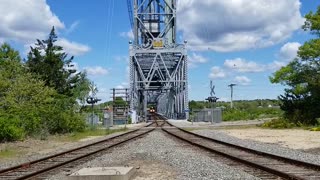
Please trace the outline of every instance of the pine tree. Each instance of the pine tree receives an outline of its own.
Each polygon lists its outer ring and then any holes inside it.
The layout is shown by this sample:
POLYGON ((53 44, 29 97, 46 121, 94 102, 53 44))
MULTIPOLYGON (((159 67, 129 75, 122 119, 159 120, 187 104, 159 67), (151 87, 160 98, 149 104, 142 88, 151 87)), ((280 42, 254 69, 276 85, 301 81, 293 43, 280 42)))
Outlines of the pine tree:
POLYGON ((57 37, 54 26, 51 31, 47 40, 37 40, 35 47, 31 47, 31 50, 28 55, 27 61, 27 65, 30 72, 37 76, 44 81, 46 86, 52 87, 57 90, 58 93, 64 95, 71 97, 73 96, 72 89, 80 77, 80 73, 78 73, 73 69, 67 69, 72 64, 73 56, 68 59, 68 54, 64 52, 62 47, 55 44, 57 37))

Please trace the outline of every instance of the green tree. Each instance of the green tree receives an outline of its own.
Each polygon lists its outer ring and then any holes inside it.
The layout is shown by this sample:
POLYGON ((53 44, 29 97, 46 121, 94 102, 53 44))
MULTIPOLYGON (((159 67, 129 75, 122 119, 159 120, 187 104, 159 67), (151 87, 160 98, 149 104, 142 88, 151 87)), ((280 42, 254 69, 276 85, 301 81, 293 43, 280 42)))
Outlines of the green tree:
POLYGON ((76 82, 74 87, 72 91, 74 96, 79 102, 81 106, 80 110, 83 109, 86 103, 86 100, 89 95, 90 91, 91 91, 90 86, 90 81, 87 77, 85 72, 80 74, 79 75, 79 80, 76 82))
POLYGON ((78 81, 84 80, 85 75, 76 71, 76 69, 71 68, 74 57, 72 56, 68 59, 68 54, 64 52, 62 47, 55 44, 57 40, 57 36, 53 27, 51 31, 47 40, 37 40, 35 47, 31 47, 31 51, 29 52, 26 64, 30 72, 37 76, 44 81, 46 86, 53 87, 60 94, 65 95, 69 97, 74 97, 72 89, 79 84, 78 81))
MULTIPOLYGON (((69 89, 74 96, 68 96, 65 94, 59 94, 54 86, 50 86, 49 81, 42 80, 39 74, 31 73, 22 62, 18 52, 13 49, 7 44, 0 45, 0 130, 0 141, 8 141, 21 139, 26 136, 35 135, 37 136, 43 132, 54 134, 55 133, 63 133, 75 131, 82 131, 85 127, 85 122, 81 116, 77 112, 74 105, 75 99, 82 96, 78 95, 82 93, 86 90, 81 89, 81 85, 85 89, 85 83, 89 84, 85 74, 78 73, 81 77, 79 81, 69 83, 76 87, 69 89), (74 90, 79 87, 78 91, 74 90)), ((67 79, 66 84, 73 77, 67 79)))
POLYGON ((272 83, 280 83, 288 87, 285 90, 285 94, 279 97, 282 103, 280 108, 285 111, 285 117, 294 123, 313 124, 317 123, 316 119, 320 117, 320 47, 320 5, 316 13, 310 12, 305 16, 306 20, 302 28, 306 31, 308 31, 316 37, 306 42, 299 48, 298 57, 286 66, 274 73, 270 79, 272 83))
POLYGON ((120 106, 124 106, 128 104, 127 103, 122 97, 116 97, 114 103, 114 105, 120 106))
POLYGON ((13 61, 20 62, 21 60, 21 58, 18 51, 16 51, 13 49, 12 49, 10 45, 6 43, 5 43, 0 46, 0 63, 3 63, 7 61, 13 61))
POLYGON ((96 96, 97 92, 98 94, 98 89, 96 84, 92 81, 89 83, 89 86, 90 92, 92 96, 96 96))
POLYGON ((204 103, 203 102, 201 103, 202 102, 197 102, 193 100, 192 99, 189 103, 189 108, 192 110, 197 110, 205 108, 204 107, 204 103))
POLYGON ((0 106, 3 110, 5 108, 3 99, 4 99, 6 93, 10 91, 11 84, 15 81, 16 77, 21 74, 23 70, 21 62, 21 59, 18 52, 13 49, 6 43, 5 43, 0 46, 0 76, 1 74, 0 83, 0 106))
POLYGON ((7 140, 13 140, 23 138, 24 135, 28 135, 40 129, 43 121, 41 117, 53 100, 52 97, 55 93, 54 90, 44 86, 44 84, 41 80, 37 80, 32 77, 32 75, 25 70, 18 52, 13 49, 7 44, 3 44, 0 48, 0 99, 1 99, 0 104, 0 141, 7 140))
POLYGON ((20 74, 23 69, 21 62, 21 58, 18 51, 16 51, 13 49, 12 49, 10 45, 6 43, 5 43, 0 46, 0 69, 1 69, 3 74, 2 75, 1 77, 4 78, 10 78, 8 79, 14 78, 15 74, 20 74))
POLYGON ((74 58, 72 55, 69 59, 68 54, 64 52, 61 46, 56 45, 57 37, 54 27, 53 27, 49 35, 47 40, 37 40, 35 48, 31 47, 26 63, 29 71, 34 75, 45 82, 45 86, 54 88, 58 93, 55 97, 54 106, 48 114, 50 115, 46 122, 50 133, 63 133, 83 129, 84 125, 84 122, 77 112, 79 111, 78 103, 83 105, 85 100, 89 93, 89 80, 88 80, 85 72, 78 72, 73 66, 72 62, 74 58))

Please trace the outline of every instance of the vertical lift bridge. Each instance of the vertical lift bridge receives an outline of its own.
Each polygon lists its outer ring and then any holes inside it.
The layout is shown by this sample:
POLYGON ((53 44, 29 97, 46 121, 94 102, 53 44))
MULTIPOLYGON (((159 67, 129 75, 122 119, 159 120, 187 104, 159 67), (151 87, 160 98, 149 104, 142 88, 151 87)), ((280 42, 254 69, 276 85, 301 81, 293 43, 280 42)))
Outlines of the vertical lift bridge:
POLYGON ((169 118, 176 119, 184 119, 188 118, 188 67, 186 45, 186 41, 182 44, 177 44, 177 35, 176 0, 128 0, 129 15, 134 36, 134 41, 129 43, 130 69, 130 107, 131 111, 136 111, 139 116, 143 117, 147 117, 147 104, 156 104, 157 112, 169 118))

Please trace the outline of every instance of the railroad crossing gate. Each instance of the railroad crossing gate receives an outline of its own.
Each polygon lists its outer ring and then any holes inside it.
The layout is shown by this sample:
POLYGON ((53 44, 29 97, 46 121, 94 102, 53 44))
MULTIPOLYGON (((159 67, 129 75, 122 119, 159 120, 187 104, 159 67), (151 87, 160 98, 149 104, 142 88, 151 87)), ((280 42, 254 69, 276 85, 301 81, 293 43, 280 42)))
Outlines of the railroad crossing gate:
MULTIPOLYGON (((130 111, 136 111, 139 116, 143 117, 147 117, 147 103, 157 104, 157 112, 169 118, 178 119, 188 119, 189 113, 184 110, 188 108, 188 70, 186 44, 177 44, 176 39, 176 0, 133 0, 133 5, 132 26, 134 37, 134 41, 130 43, 129 47, 130 65, 130 111)), ((129 5, 129 13, 132 12, 129 5)))

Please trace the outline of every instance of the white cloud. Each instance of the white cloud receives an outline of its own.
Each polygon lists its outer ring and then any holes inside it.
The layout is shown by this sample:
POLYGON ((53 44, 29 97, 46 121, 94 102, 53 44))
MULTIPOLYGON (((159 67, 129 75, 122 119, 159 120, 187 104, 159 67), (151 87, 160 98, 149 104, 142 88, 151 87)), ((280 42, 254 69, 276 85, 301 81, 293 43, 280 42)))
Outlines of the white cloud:
POLYGON ((268 69, 272 71, 275 71, 281 68, 282 67, 286 66, 287 64, 287 62, 281 61, 274 61, 268 65, 268 69))
POLYGON ((226 68, 234 70, 238 72, 261 72, 265 70, 265 65, 259 64, 258 64, 252 61, 248 61, 244 59, 240 58, 235 58, 237 59, 225 60, 224 65, 226 68))
MULTIPOLYGON (((55 44, 60 46, 63 47, 64 52, 68 53, 70 55, 77 56, 82 55, 90 51, 91 49, 89 46, 81 44, 75 42, 71 42, 68 40, 63 38, 59 38, 55 43, 55 44)), ((24 45, 24 54, 28 54, 30 51, 30 47, 36 48, 34 47, 36 47, 34 43, 29 43, 24 45)), ((44 55, 46 53, 43 51, 40 52, 44 55)))
POLYGON ((248 85, 251 81, 248 77, 244 76, 236 76, 234 80, 237 84, 244 85, 248 85))
POLYGON ((56 41, 56 44, 63 47, 64 51, 71 55, 82 55, 90 51, 90 47, 86 45, 81 44, 74 42, 70 42, 69 40, 62 38, 61 38, 56 41))
MULTIPOLYGON (((22 44, 29 49, 30 44, 34 43, 36 39, 46 39, 52 27, 54 26, 58 35, 59 30, 64 30, 65 26, 63 22, 59 19, 59 17, 52 12, 49 5, 47 4, 46 0, 23 0, 25 1, 17 0, 0 0, 0 33, 1 41, 15 41, 22 44)), ((88 46, 73 42, 71 42, 64 38, 60 38, 56 43, 64 47, 65 51, 72 55, 80 55, 86 53, 91 49, 88 46)), ((80 21, 75 21, 66 32, 72 32, 78 25, 80 21)))
POLYGON ((221 97, 217 100, 220 102, 225 102, 230 101, 230 98, 222 97, 221 97))
POLYGON ((129 83, 127 82, 123 82, 119 85, 115 87, 121 89, 125 88, 129 88, 129 83))
POLYGON ((122 61, 129 62, 129 56, 123 56, 117 55, 119 56, 114 56, 114 60, 117 61, 122 61))
POLYGON ((289 42, 287 43, 281 47, 279 54, 279 57, 281 61, 290 61, 297 57, 297 53, 301 44, 297 42, 289 42))
POLYGON ((128 82, 122 82, 121 85, 126 86, 126 87, 130 85, 129 84, 128 82))
POLYGON ((188 66, 189 68, 193 68, 197 67, 197 64, 203 64, 209 61, 208 60, 206 57, 205 57, 201 55, 194 52, 190 54, 188 58, 188 66))
POLYGON ((210 71, 209 77, 210 79, 214 79, 225 78, 227 76, 224 70, 221 68, 217 66, 215 66, 211 68, 211 73, 210 71))
POLYGON ((71 33, 79 26, 80 22, 81 21, 75 21, 75 23, 74 21, 66 31, 67 34, 70 34, 71 33))
POLYGON ((93 67, 86 67, 84 68, 88 75, 97 76, 102 75, 106 75, 110 72, 108 70, 100 66, 97 66, 93 67))
POLYGON ((277 55, 278 60, 274 60, 272 63, 260 64, 257 63, 253 61, 248 61, 244 59, 240 58, 230 59, 232 60, 226 60, 224 63, 224 67, 231 69, 237 72, 245 73, 247 72, 251 73, 267 71, 267 70, 274 71, 279 69, 284 66, 285 66, 296 57, 297 57, 297 53, 301 44, 297 42, 288 42, 282 46, 277 55))
POLYGON ((192 63, 188 63, 188 69, 192 69, 197 67, 198 66, 192 63))
POLYGON ((65 26, 56 15, 52 12, 50 8, 47 4, 45 0, 23 0, 25 1, 17 0, 0 0, 0 35, 5 41, 12 40, 25 43, 30 43, 37 39, 41 39, 47 36, 51 29, 53 25, 57 30, 66 28, 65 26))
POLYGON ((299 0, 253 0, 239 0, 235 1, 211 0, 204 1, 194 0, 180 0, 178 3, 178 28, 183 34, 183 39, 188 40, 190 48, 194 50, 211 50, 223 52, 235 51, 270 46, 288 39, 294 31, 298 30, 304 22, 300 12, 300 8, 301 4, 299 0))
POLYGON ((297 42, 289 42, 285 44, 281 47, 281 48, 278 55, 278 60, 273 61, 272 63, 268 65, 268 69, 274 71, 275 71, 285 66, 291 61, 295 58, 297 57, 297 53, 301 44, 297 42))
POLYGON ((115 87, 117 88, 115 89, 124 89, 125 87, 121 85, 119 85, 115 87))
POLYGON ((97 92, 102 93, 108 93, 109 95, 109 90, 107 88, 103 87, 98 87, 98 89, 99 91, 97 92))
POLYGON ((131 40, 135 39, 134 38, 134 35, 132 31, 130 30, 127 32, 121 32, 120 35, 121 37, 130 39, 131 40))
POLYGON ((196 53, 191 53, 193 54, 189 55, 189 62, 196 63, 205 63, 209 60, 207 58, 201 55, 196 53))

